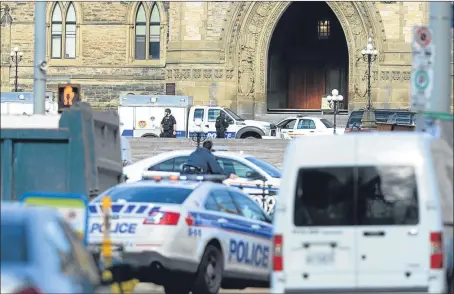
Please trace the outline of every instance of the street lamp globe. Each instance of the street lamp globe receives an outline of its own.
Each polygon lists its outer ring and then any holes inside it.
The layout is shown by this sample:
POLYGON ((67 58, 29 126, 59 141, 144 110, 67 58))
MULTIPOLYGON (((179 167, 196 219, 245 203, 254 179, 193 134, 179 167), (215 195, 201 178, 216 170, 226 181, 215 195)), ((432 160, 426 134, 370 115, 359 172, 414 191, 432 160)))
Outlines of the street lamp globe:
POLYGON ((344 96, 340 95, 337 97, 338 101, 343 101, 343 97, 344 96))
POLYGON ((372 54, 376 56, 377 54, 378 56, 378 51, 376 50, 374 50, 373 49, 372 54))
POLYGON ((19 52, 19 56, 22 57, 23 56, 23 52, 19 52))
POLYGON ((202 120, 200 118, 196 118, 194 122, 196 126, 200 127, 202 124, 202 120))
POLYGON ((327 101, 330 102, 332 101, 332 96, 330 95, 327 96, 327 101))
POLYGON ((339 93, 337 89, 333 89, 332 91, 332 95, 335 96, 337 96, 339 93))
POLYGON ((17 52, 19 51, 19 48, 18 47, 14 47, 14 51, 17 52))
POLYGON ((11 58, 12 57, 16 54, 12 51, 11 53, 10 53, 11 58))

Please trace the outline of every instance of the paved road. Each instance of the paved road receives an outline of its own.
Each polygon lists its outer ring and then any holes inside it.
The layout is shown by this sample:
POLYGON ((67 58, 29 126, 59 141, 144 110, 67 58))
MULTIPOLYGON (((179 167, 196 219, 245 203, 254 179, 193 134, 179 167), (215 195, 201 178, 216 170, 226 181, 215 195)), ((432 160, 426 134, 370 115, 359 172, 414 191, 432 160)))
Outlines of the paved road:
MULTIPOLYGON (((164 291, 162 287, 149 283, 141 283, 135 287, 133 294, 134 293, 139 293, 143 294, 164 293, 164 291)), ((243 290, 221 290, 220 294, 221 293, 268 293, 270 289, 260 288, 247 288, 243 290)))

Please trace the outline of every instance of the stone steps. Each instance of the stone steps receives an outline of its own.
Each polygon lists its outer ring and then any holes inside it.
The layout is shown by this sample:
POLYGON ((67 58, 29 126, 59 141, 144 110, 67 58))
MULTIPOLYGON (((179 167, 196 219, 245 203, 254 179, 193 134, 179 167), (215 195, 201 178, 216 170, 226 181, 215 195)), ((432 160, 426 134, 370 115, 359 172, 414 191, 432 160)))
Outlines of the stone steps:
MULTIPOLYGON (((284 151, 290 140, 257 140, 253 139, 241 140, 225 140, 217 139, 213 140, 214 146, 225 146, 228 151, 241 152, 260 158, 278 167, 282 166, 284 151)), ((130 142, 133 160, 133 162, 165 152, 176 150, 182 150, 195 149, 196 143, 189 139, 177 139, 155 138, 131 138, 130 142)))

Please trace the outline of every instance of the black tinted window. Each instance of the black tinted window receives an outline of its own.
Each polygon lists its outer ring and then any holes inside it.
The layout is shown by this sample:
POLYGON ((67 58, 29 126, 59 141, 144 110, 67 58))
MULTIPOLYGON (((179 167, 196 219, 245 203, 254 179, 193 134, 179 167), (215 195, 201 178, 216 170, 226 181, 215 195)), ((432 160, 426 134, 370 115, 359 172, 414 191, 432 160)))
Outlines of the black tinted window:
POLYGON ((180 187, 167 187, 163 186, 149 187, 139 187, 124 186, 113 188, 105 192, 99 196, 93 201, 100 202, 102 198, 106 195, 110 196, 113 202, 121 200, 128 202, 141 202, 145 203, 150 202, 157 203, 180 204, 184 202, 188 196, 192 193, 193 189, 180 187))
POLYGON ((294 216, 294 222, 295 226, 338 226, 353 225, 354 221, 354 168, 350 167, 340 167, 338 168, 321 168, 301 169, 298 175, 296 193, 294 216))
POLYGON ((220 211, 220 210, 216 202, 213 197, 214 196, 210 194, 207 198, 205 202, 205 209, 212 211, 220 211))
POLYGON ((401 166, 385 166, 381 167, 358 167, 358 220, 360 225, 410 225, 417 224, 419 215, 418 210, 418 205, 416 179, 413 167, 401 166))
POLYGON ((24 223, 15 222, 13 223, 2 221, 1 228, 1 263, 5 262, 24 263, 29 261, 28 249, 27 244, 29 244, 27 238, 26 228, 24 223))
POLYGON ((174 167, 173 171, 176 172, 181 172, 181 168, 182 166, 186 161, 188 157, 189 156, 182 156, 180 157, 176 157, 174 160, 174 167))

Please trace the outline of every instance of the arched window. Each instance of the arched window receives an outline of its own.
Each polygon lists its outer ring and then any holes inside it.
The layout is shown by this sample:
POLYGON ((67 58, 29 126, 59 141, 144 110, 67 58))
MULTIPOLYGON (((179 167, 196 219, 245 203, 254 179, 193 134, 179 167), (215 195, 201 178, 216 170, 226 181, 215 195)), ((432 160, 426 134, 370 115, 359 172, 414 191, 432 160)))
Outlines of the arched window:
POLYGON ((158 7, 155 3, 151 11, 150 20, 150 34, 149 45, 149 58, 152 59, 159 59, 160 57, 160 19, 158 7))
POLYGON ((140 3, 137 10, 135 21, 135 40, 134 44, 135 48, 135 60, 153 60, 160 59, 160 43, 161 25, 159 9, 157 5, 153 4, 152 8, 149 14, 147 16, 146 10, 143 4, 144 3, 140 3))
POLYGON ((143 4, 140 4, 137 13, 136 17, 135 34, 135 58, 141 60, 147 59, 146 58, 146 17, 145 10, 143 4))
POLYGON ((65 58, 76 58, 76 14, 75 12, 74 5, 71 3, 68 8, 66 16, 65 29, 65 58))
POLYGON ((62 11, 62 7, 60 3, 56 2, 53 9, 52 13, 51 30, 51 59, 59 59, 63 58, 68 59, 76 59, 76 29, 77 21, 75 8, 73 3, 70 3, 65 11, 62 11))
POLYGON ((51 57, 54 58, 58 58, 58 59, 62 57, 62 31, 63 33, 62 26, 62 14, 60 6, 58 3, 56 3, 53 10, 52 14, 51 33, 51 57))

